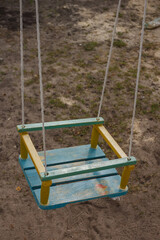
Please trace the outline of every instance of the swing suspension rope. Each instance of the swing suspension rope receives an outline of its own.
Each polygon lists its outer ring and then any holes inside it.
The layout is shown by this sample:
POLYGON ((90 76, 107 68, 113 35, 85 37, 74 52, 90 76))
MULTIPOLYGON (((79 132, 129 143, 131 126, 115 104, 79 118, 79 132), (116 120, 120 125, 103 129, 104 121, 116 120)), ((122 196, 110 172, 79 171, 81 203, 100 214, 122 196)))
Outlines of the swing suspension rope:
MULTIPOLYGON (((142 25, 141 37, 140 44, 139 54, 138 65, 136 82, 135 93, 133 110, 133 114, 132 118, 131 129, 130 137, 129 148, 128 159, 130 159, 131 155, 133 139, 133 134, 135 118, 136 108, 137 99, 138 91, 139 80, 140 76, 141 62, 142 52, 143 48, 144 32, 145 23, 146 15, 147 4, 148 0, 144 0, 144 11, 142 25)), ((101 97, 98 112, 97 119, 100 117, 101 109, 104 96, 105 89, 108 78, 108 75, 111 58, 112 54, 114 39, 115 39, 116 29, 117 28, 119 12, 120 12, 121 0, 119 0, 116 16, 114 27, 112 35, 112 39, 110 48, 109 53, 106 69, 104 81, 101 97)))
POLYGON ((24 59, 23 48, 23 13, 22 4, 22 0, 20 0, 20 52, 21 66, 20 64, 21 72, 21 96, 22 112, 22 125, 24 128, 24 64, 23 57, 24 59))
MULTIPOLYGON (((45 165, 45 175, 47 175, 46 151, 45 131, 44 122, 45 124, 44 117, 44 102, 43 93, 42 72, 41 54, 40 39, 40 34, 39 19, 38 0, 35 0, 36 12, 37 37, 38 53, 38 60, 39 74, 40 90, 41 110, 42 126, 43 142, 43 146, 45 165)), ((141 60, 143 47, 144 31, 146 15, 147 4, 148 0, 143 0, 145 1, 144 8, 144 12, 142 26, 140 45, 139 54, 139 55, 136 84, 135 91, 134 103, 132 120, 131 129, 128 158, 130 159, 131 155, 133 139, 133 133, 135 118, 136 106, 138 91, 139 80, 140 76, 141 60)), ((23 57, 24 59, 23 48, 23 16, 22 1, 24 0, 20 0, 20 41, 21 63, 21 88, 22 110, 22 125, 24 128, 24 64, 23 57)), ((113 45, 115 37, 118 20, 119 12, 120 12, 121 0, 119 0, 114 26, 109 54, 106 69, 103 87, 99 106, 97 118, 97 120, 100 116, 104 95, 106 84, 108 79, 108 75, 111 58, 112 55, 113 45)))
POLYGON ((39 13, 38 4, 38 0, 35 0, 36 10, 36 17, 37 33, 37 37, 38 53, 38 58, 39 74, 40 90, 41 109, 42 126, 43 142, 44 157, 45 163, 45 175, 47 175, 47 171, 46 154, 46 145, 45 136, 45 132, 44 121, 45 123, 44 116, 44 101, 43 92, 42 75, 42 71, 41 56, 41 52, 40 39, 40 35, 39 18, 39 13))
POLYGON ((121 0, 119 0, 117 11, 115 21, 113 30, 112 35, 111 45, 110 47, 108 59, 106 69, 104 81, 103 87, 102 91, 101 98, 99 106, 97 118, 101 117, 100 116, 102 106, 104 95, 106 84, 106 83, 108 79, 108 75, 110 63, 112 54, 114 40, 115 38, 116 30, 118 22, 119 12, 120 12, 121 0))
MULTIPOLYGON (((41 55, 40 38, 40 34, 39 19, 38 0, 35 0, 36 14, 36 19, 37 33, 37 37, 38 55, 38 63, 39 73, 40 91, 41 110, 42 125, 43 143, 44 158, 45 164, 45 175, 47 175, 47 171, 46 154, 46 145, 45 136, 45 132, 44 121, 45 123, 44 116, 44 103, 43 92, 42 73, 41 55)), ((23 18, 22 1, 24 0, 20 0, 20 41, 21 59, 21 89, 22 107, 22 126, 24 126, 24 76, 23 51, 23 18)))
POLYGON ((138 66, 136 82, 135 92, 134 103, 133 112, 131 128, 130 140, 129 147, 129 152, 128 156, 130 160, 131 155, 133 139, 133 134, 135 118, 136 108, 137 99, 138 91, 139 80, 140 76, 141 62, 143 46, 144 34, 145 22, 146 16, 147 4, 148 0, 145 0, 144 6, 144 10, 142 26, 141 35, 140 46, 139 53, 138 66))

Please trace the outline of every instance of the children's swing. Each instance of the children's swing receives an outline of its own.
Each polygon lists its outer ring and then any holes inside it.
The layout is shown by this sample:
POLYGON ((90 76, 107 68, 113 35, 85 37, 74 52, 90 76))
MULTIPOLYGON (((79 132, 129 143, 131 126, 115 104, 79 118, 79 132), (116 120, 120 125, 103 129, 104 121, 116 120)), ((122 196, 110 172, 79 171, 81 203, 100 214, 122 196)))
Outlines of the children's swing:
POLYGON ((24 83, 23 50, 23 29, 22 6, 22 0, 20 0, 20 32, 21 54, 21 84, 22 106, 22 125, 18 125, 17 129, 20 135, 20 153, 19 162, 34 197, 38 205, 42 209, 54 209, 65 206, 66 204, 79 202, 104 197, 108 197, 112 198, 124 195, 129 191, 127 186, 131 170, 133 170, 137 160, 131 156, 133 132, 134 123, 139 80, 144 31, 144 26, 146 14, 147 0, 145 0, 144 15, 143 20, 140 47, 134 104, 130 139, 129 152, 128 157, 112 137, 103 125, 105 120, 100 115, 108 73, 112 51, 121 2, 121 0, 119 0, 113 32, 111 44, 106 71, 102 93, 98 114, 96 118, 81 119, 61 121, 51 122, 44 122, 44 112, 43 95, 42 76, 41 61, 40 38, 38 4, 38 0, 35 0, 36 10, 37 35, 38 51, 39 69, 40 87, 41 107, 42 123, 24 124, 24 83), (83 126, 87 126, 92 125, 92 129, 91 144, 60 149, 50 150, 46 151, 45 136, 45 130, 50 129, 83 126), (32 142, 28 133, 32 131, 42 131, 43 135, 43 152, 37 152, 32 142), (100 134, 106 142, 111 148, 118 158, 114 160, 109 160, 98 145, 98 140, 100 134), (119 167, 124 167, 121 177, 115 169, 119 167))

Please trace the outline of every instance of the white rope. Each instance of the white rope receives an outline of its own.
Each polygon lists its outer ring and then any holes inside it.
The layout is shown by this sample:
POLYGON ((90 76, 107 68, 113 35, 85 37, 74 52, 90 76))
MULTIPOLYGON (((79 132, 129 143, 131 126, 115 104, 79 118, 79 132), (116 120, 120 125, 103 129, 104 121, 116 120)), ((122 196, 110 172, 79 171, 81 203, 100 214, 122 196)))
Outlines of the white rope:
POLYGON ((142 24, 141 38, 140 45, 139 56, 138 65, 137 76, 136 83, 135 94, 134 103, 133 112, 131 128, 130 140, 129 149, 129 153, 128 155, 130 159, 132 149, 133 137, 133 132, 135 119, 136 105, 137 101, 138 89, 140 74, 141 65, 141 61, 143 46, 144 32, 145 24, 146 14, 147 4, 147 0, 145 0, 144 8, 144 12, 142 24))
POLYGON ((19 1, 20 7, 20 50, 21 66, 20 64, 21 70, 21 96, 22 112, 22 127, 24 127, 24 64, 23 57, 24 59, 23 48, 23 13, 22 4, 22 0, 19 1))
POLYGON ((106 88, 106 83, 108 79, 108 74, 111 58, 112 52, 114 40, 115 38, 116 29, 118 21, 119 11, 120 13, 121 0, 119 0, 117 11, 115 20, 114 27, 113 31, 112 36, 111 44, 108 58, 108 62, 107 63, 105 75, 103 87, 101 97, 100 103, 99 107, 98 114, 97 118, 101 117, 100 116, 101 109, 104 96, 105 86, 106 88))
POLYGON ((41 109, 42 125, 43 142, 44 157, 45 163, 45 175, 47 175, 47 171, 46 154, 46 145, 45 136, 44 117, 44 107, 43 92, 42 75, 42 69, 41 60, 41 56, 40 39, 40 35, 39 18, 38 1, 39 0, 35 0, 36 10, 36 16, 37 32, 37 37, 38 53, 38 58, 39 74, 40 90, 41 109))

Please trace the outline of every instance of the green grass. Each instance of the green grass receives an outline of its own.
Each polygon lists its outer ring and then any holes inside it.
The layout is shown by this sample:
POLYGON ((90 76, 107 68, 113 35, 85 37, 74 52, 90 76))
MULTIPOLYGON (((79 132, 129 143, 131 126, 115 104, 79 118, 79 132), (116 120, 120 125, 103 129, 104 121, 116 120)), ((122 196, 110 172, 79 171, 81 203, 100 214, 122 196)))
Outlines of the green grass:
POLYGON ((49 102, 50 105, 54 105, 54 107, 65 108, 67 107, 67 105, 63 103, 60 99, 50 99, 49 102))
POLYGON ((54 86, 50 83, 48 83, 45 85, 45 89, 48 90, 52 88, 54 86))
POLYGON ((58 75, 62 77, 66 77, 69 76, 69 72, 60 72, 58 75))
POLYGON ((124 84, 120 82, 117 82, 115 85, 115 89, 117 90, 121 90, 124 89, 124 84))
POLYGON ((151 109, 150 112, 153 113, 158 112, 156 111, 160 110, 160 104, 156 103, 155 103, 151 105, 151 109))
POLYGON ((30 79, 26 81, 25 82, 25 86, 29 86, 35 83, 36 82, 38 81, 33 78, 31 79, 30 79))
POLYGON ((32 97, 30 97, 29 100, 31 104, 33 104, 37 103, 37 99, 36 99, 32 97))
POLYGON ((83 88, 82 84, 78 84, 76 87, 76 91, 77 91, 81 92, 83 89, 83 88))
POLYGON ((111 67, 110 65, 109 72, 120 72, 121 71, 118 65, 112 65, 111 67))
POLYGON ((127 72, 124 73, 124 76, 135 78, 136 78, 137 74, 137 69, 133 68, 129 68, 127 72))
POLYGON ((7 73, 3 71, 0 71, 0 74, 1 76, 5 76, 7 73))
POLYGON ((76 61, 76 65, 82 68, 83 68, 87 67, 87 65, 84 60, 85 59, 79 59, 77 60, 76 61))
POLYGON ((123 14, 121 13, 119 13, 119 18, 122 18, 123 16, 123 14))
POLYGON ((86 79, 87 87, 89 88, 93 88, 94 86, 96 93, 97 91, 100 92, 102 88, 102 80, 101 76, 94 75, 90 72, 86 74, 86 79))
POLYGON ((122 32, 117 32, 117 36, 120 37, 121 37, 125 34, 122 32))
POLYGON ((83 46, 85 51, 93 51, 98 45, 98 43, 93 41, 91 42, 86 43, 84 46, 83 46))
POLYGON ((126 46, 127 44, 123 41, 119 39, 115 39, 114 44, 114 46, 118 48, 122 48, 126 46))
POLYGON ((47 53, 46 63, 51 64, 57 62, 57 59, 60 59, 61 57, 65 58, 63 57, 68 57, 70 52, 71 47, 69 44, 68 46, 66 45, 64 46, 62 47, 64 48, 58 48, 47 53))

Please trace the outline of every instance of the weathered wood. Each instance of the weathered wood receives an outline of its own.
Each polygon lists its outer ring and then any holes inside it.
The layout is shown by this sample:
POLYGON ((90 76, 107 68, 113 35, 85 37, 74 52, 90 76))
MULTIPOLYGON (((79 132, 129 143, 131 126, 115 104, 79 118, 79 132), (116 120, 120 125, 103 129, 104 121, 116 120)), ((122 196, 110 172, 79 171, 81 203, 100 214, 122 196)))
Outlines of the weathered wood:
POLYGON ((125 166, 123 170, 121 179, 120 188, 122 189, 126 189, 130 176, 131 172, 134 168, 136 166, 132 165, 134 166, 125 166))
POLYGON ((119 187, 120 181, 120 177, 121 176, 118 175, 109 177, 102 178, 89 180, 78 182, 77 182, 55 186, 51 186, 50 189, 49 201, 48 205, 41 205, 40 202, 40 189, 38 189, 32 190, 34 196, 37 203, 40 208, 45 210, 54 209, 58 208, 63 207, 67 204, 82 202, 87 201, 93 199, 108 197, 112 197, 111 198, 120 196, 125 195, 128 191, 128 189, 122 190, 119 187))
MULTIPOLYGON (((100 124, 102 124, 104 123, 104 119, 102 118, 96 119, 98 118, 88 118, 86 119, 82 119, 70 120, 62 121, 50 122, 46 122, 44 125, 46 130, 47 129, 66 128, 67 127, 84 126, 100 124)), ((25 132, 34 131, 38 131, 42 130, 42 123, 35 123, 31 124, 25 124, 24 127, 22 125, 18 125, 17 128, 18 132, 25 132)))
POLYGON ((91 138, 91 148, 92 148, 96 149, 97 147, 99 137, 99 133, 95 127, 93 126, 91 138))
MULTIPOLYGON (((125 153, 113 138, 106 129, 103 125, 99 126, 95 126, 95 127, 97 130, 101 135, 107 143, 118 157, 123 158, 127 157, 127 155, 125 153)), ((120 187, 121 189, 125 189, 127 186, 131 171, 132 170, 134 169, 134 166, 125 166, 123 170, 121 180, 120 187)))
POLYGON ((27 159, 28 155, 28 153, 22 138, 22 136, 20 136, 20 154, 22 159, 27 159))
POLYGON ((39 156, 31 140, 29 135, 27 134, 29 133, 22 133, 20 134, 22 139, 29 154, 37 171, 40 176, 40 173, 45 172, 45 169, 39 156))
POLYGON ((91 164, 87 164, 79 166, 77 166, 69 168, 60 169, 53 171, 48 171, 48 175, 44 176, 46 175, 42 172, 40 175, 42 181, 47 181, 53 179, 54 179, 71 176, 88 173, 92 172, 99 171, 112 168, 116 168, 131 165, 135 165, 136 163, 136 159, 133 157, 132 156, 130 160, 129 160, 126 158, 117 159, 113 160, 100 162, 96 162, 91 164))
MULTIPOLYGON (((100 158, 105 158, 105 155, 99 146, 95 149, 90 148, 90 144, 86 145, 76 146, 73 147, 63 148, 58 149, 48 150, 46 152, 47 169, 51 166, 62 164, 70 163, 74 162, 78 162, 84 160, 88 161, 88 160, 100 158)), ((22 166, 25 170, 30 169, 34 169, 34 165, 31 159, 28 159, 28 161, 21 161, 22 166)), ((39 157, 40 156, 42 163, 44 163, 44 152, 42 151, 43 152, 38 152, 39 157)))
MULTIPOLYGON (((103 177, 109 177, 114 175, 118 175, 117 169, 113 168, 112 169, 108 169, 95 172, 78 175, 66 177, 64 178, 54 179, 52 182, 52 186, 55 185, 64 184, 68 183, 73 182, 88 180, 103 177)), ((41 180, 35 168, 34 169, 30 169, 24 170, 24 171, 27 176, 29 184, 33 189, 41 188, 41 184, 42 184, 41 180)), ((58 169, 68 168, 73 167, 79 165, 84 165, 85 163, 85 161, 80 161, 82 162, 75 162, 53 166, 47 167, 47 170, 50 171, 54 171, 58 169)), ((102 159, 90 160, 89 160, 86 162, 92 163, 96 161, 97 162, 105 161, 108 160, 109 162, 109 159, 103 158, 102 159)), ((22 164, 24 160, 19 159, 20 164, 22 168, 23 169, 23 164, 22 164)), ((28 162, 28 159, 27 160, 28 162)))
POLYGON ((40 197, 40 201, 42 205, 48 205, 48 201, 50 189, 51 184, 52 186, 52 181, 45 181, 47 182, 42 182, 41 189, 40 197))
MULTIPOLYGON (((43 182, 41 187, 41 181, 37 172, 37 170, 29 168, 25 169, 26 163, 31 161, 29 155, 26 160, 19 158, 19 162, 35 199, 38 205, 42 209, 54 209, 65 206, 66 204, 79 202, 97 198, 106 197, 116 197, 124 195, 128 192, 128 187, 123 190, 119 187, 120 185, 121 177, 117 173, 116 168, 109 169, 78 175, 53 180, 51 186, 47 188, 44 186, 46 181, 43 182), (43 194, 45 198, 43 202, 42 197, 43 194), (48 197, 48 203, 47 199, 48 197)), ((55 164, 57 161, 57 165, 55 165, 48 167, 48 170, 52 169, 54 172, 58 169, 63 169, 65 164, 67 169, 73 167, 71 166, 83 165, 86 163, 86 159, 82 162, 75 162, 64 164, 65 163, 58 164, 58 163, 57 160, 53 160, 55 164)), ((92 156, 102 155, 102 150, 99 150, 99 147, 90 151, 88 146, 82 146, 85 150, 87 158, 87 151, 89 158, 92 156)), ((102 159, 92 160, 88 160, 87 163, 92 163, 100 161, 106 161, 106 159, 102 156, 102 159)), ((51 150, 47 156, 48 158, 52 158, 54 154, 54 150, 51 150)), ((77 151, 77 147, 75 147, 75 154, 77 151)), ((63 151, 64 156, 66 156, 64 149, 63 151)), ((79 154, 75 156, 79 156, 80 152, 79 154)), ((107 159, 108 163, 110 161, 107 159)), ((69 161, 69 158, 66 160, 69 161)))
POLYGON ((124 158, 128 156, 125 153, 113 138, 109 133, 106 128, 102 125, 99 126, 95 126, 95 127, 100 134, 111 148, 113 151, 117 156, 117 157, 122 158, 124 158))

